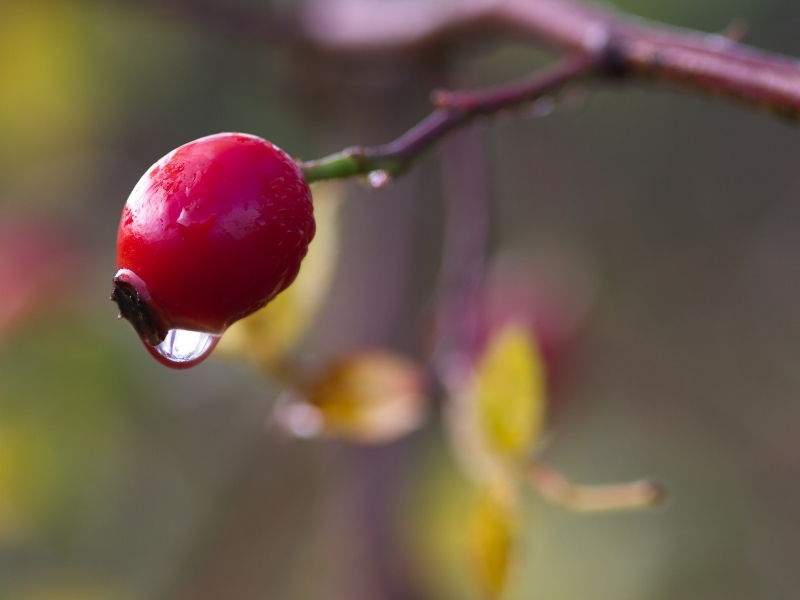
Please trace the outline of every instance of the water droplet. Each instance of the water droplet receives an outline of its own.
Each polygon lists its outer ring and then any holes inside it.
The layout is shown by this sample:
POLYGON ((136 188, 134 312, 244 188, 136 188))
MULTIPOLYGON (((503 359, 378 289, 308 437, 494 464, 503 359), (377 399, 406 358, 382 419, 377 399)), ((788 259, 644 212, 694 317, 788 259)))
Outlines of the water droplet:
POLYGON ((523 111, 523 116, 527 118, 538 118, 545 117, 552 113, 556 105, 555 100, 550 96, 544 96, 533 102, 528 108, 523 111))
POLYGON ((173 329, 168 332, 163 342, 157 346, 145 345, 152 355, 163 364, 171 368, 182 369, 193 367, 201 362, 210 355, 221 336, 215 334, 178 329, 173 329))
POLYGON ((389 174, 384 170, 377 170, 370 172, 367 176, 367 180, 370 186, 375 189, 379 189, 384 187, 391 182, 391 178, 389 174))

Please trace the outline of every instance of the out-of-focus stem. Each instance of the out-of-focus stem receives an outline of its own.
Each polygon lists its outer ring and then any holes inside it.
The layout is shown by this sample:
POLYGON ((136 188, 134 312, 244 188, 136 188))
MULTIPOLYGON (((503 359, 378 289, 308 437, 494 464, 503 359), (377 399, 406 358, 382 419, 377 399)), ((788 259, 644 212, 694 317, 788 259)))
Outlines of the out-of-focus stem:
POLYGON ((437 295, 436 333, 437 337, 433 357, 434 366, 442 382, 450 381, 447 370, 453 367, 451 360, 453 353, 466 353, 475 344, 476 328, 476 296, 483 277, 486 248, 490 219, 487 170, 478 132, 473 128, 457 132, 443 143, 441 155, 443 185, 445 189, 445 231, 442 264, 439 276, 437 295))
POLYGON ((525 474, 529 483, 540 492, 545 499, 568 510, 579 512, 602 512, 632 510, 651 508, 660 504, 666 499, 666 490, 661 483, 650 480, 643 480, 611 485, 585 486, 573 484, 558 472, 540 461, 531 461, 525 468, 525 474))

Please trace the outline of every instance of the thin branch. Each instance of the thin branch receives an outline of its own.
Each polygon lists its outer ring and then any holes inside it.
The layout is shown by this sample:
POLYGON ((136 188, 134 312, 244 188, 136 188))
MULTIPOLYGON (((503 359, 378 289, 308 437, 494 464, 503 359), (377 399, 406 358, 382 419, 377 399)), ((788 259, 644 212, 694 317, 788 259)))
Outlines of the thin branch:
POLYGON ((325 158, 300 164, 309 181, 377 173, 371 181, 377 187, 406 170, 412 161, 447 133, 481 115, 488 115, 550 92, 572 80, 591 73, 672 84, 704 94, 730 99, 789 118, 800 119, 800 61, 746 46, 729 37, 666 26, 624 15, 605 7, 572 0, 414 0, 376 2, 372 0, 307 0, 304 11, 291 22, 278 23, 273 16, 196 0, 169 0, 164 4, 148 0, 136 0, 179 13, 227 31, 258 37, 265 41, 301 41, 322 49, 361 53, 430 48, 469 34, 490 32, 519 33, 536 43, 567 54, 567 58, 549 70, 540 72, 527 81, 482 92, 454 94, 440 93, 435 99, 439 108, 406 134, 388 144, 370 148, 354 147, 325 158))
POLYGON ((489 115, 544 95, 571 81, 592 74, 671 83, 709 95, 728 98, 790 118, 800 118, 800 61, 754 49, 727 37, 658 25, 573 0, 463 0, 444 9, 438 4, 424 4, 429 0, 413 0, 402 5, 407 14, 415 14, 417 18, 401 17, 397 3, 356 0, 325 0, 326 4, 311 2, 305 23, 317 41, 340 48, 361 49, 427 43, 457 31, 491 28, 524 32, 538 42, 569 53, 567 57, 548 70, 543 71, 524 81, 484 91, 455 93, 440 92, 433 97, 438 109, 407 133, 389 144, 370 148, 353 147, 319 160, 300 164, 309 181, 374 174, 370 181, 377 187, 406 170, 412 161, 446 134, 482 115, 489 115), (324 30, 314 27, 321 14, 326 17, 324 30))
MULTIPOLYGON (((595 72, 604 63, 602 58, 582 55, 567 57, 552 67, 537 73, 523 81, 475 93, 458 93, 438 92, 433 99, 440 106, 416 126, 394 141, 384 145, 373 147, 352 147, 322 159, 299 163, 308 182, 325 179, 343 178, 380 172, 391 178, 405 171, 413 161, 448 133, 480 116, 487 116, 523 103, 532 101, 557 90, 566 84, 595 72)), ((376 184, 386 183, 386 178, 376 178, 376 184)))

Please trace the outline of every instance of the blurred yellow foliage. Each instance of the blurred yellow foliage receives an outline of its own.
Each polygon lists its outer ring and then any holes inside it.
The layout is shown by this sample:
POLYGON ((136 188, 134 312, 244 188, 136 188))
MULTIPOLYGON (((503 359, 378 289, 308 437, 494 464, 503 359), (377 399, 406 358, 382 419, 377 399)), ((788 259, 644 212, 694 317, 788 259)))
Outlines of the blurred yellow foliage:
POLYGON ((342 201, 342 186, 327 182, 314 186, 314 207, 317 230, 299 274, 294 283, 263 309, 231 326, 221 339, 218 349, 229 354, 243 356, 296 389, 285 393, 276 405, 276 420, 292 434, 303 437, 327 436, 363 443, 384 443, 397 438, 418 427, 424 415, 424 373, 415 363, 392 353, 383 351, 365 351, 340 359, 310 383, 303 383, 299 374, 287 371, 287 358, 309 328, 325 299, 334 275, 339 248, 339 211, 342 201))
POLYGON ((434 598, 468 598, 475 587, 465 559, 465 523, 474 506, 474 489, 461 475, 452 463, 450 454, 443 448, 429 444, 414 463, 412 476, 409 480, 412 487, 399 504, 404 517, 398 525, 398 537, 405 546, 421 587, 427 592, 424 596, 434 598))
POLYGON ((487 350, 477 365, 477 393, 475 399, 480 426, 488 449, 499 454, 509 456, 519 456, 527 452, 540 436, 545 420, 546 376, 545 368, 539 349, 524 326, 511 324, 498 331, 493 337, 487 350))
POLYGON ((75 4, 62 0, 10 0, 0 4, 0 134, 0 153, 5 167, 14 165, 67 145, 74 150, 76 139, 84 139, 94 109, 90 106, 91 92, 88 64, 89 53, 85 51, 79 10, 75 4))
POLYGON ((481 486, 478 490, 478 496, 470 514, 467 527, 467 546, 475 579, 484 596, 492 600, 500 597, 506 588, 509 572, 514 556, 515 539, 519 532, 520 523, 517 513, 517 502, 512 484, 503 478, 481 486))
POLYGON ((0 429, 0 542, 6 543, 14 541, 29 532, 27 528, 47 510, 49 504, 59 500, 54 489, 56 484, 55 471, 57 460, 54 446, 39 426, 11 422, 6 419, 0 429))
POLYGON ((295 282, 264 308, 252 315, 235 323, 228 329, 217 347, 218 351, 243 356, 269 371, 275 371, 283 358, 300 340, 312 323, 327 294, 334 275, 339 249, 339 210, 342 203, 342 185, 327 182, 315 185, 313 190, 316 233, 295 282))
POLYGON ((91 581, 80 581, 70 578, 63 580, 57 577, 50 581, 37 581, 28 585, 23 585, 8 596, 8 600, 128 600, 131 596, 111 586, 91 581))
POLYGON ((408 359, 380 349, 358 353, 340 360, 324 372, 322 376, 299 392, 288 392, 276 406, 276 415, 280 423, 292 433, 303 437, 326 436, 362 443, 385 443, 398 438, 417 428, 422 422, 425 412, 425 377, 422 369, 408 359))
POLYGON ((537 345, 524 325, 511 323, 493 333, 486 349, 474 366, 464 366, 462 375, 451 387, 445 414, 452 449, 464 472, 476 484, 477 498, 467 520, 467 548, 471 566, 471 579, 483 596, 491 600, 501 597, 507 586, 508 573, 515 556, 515 542, 520 526, 518 511, 517 486, 520 479, 520 462, 536 443, 544 427, 546 407, 546 380, 545 367, 537 345))

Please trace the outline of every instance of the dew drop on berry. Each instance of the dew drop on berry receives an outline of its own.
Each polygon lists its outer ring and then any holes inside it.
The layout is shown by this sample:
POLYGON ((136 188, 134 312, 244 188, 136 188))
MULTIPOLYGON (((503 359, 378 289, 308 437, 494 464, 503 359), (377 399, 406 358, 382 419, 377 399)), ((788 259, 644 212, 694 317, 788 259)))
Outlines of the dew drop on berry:
POLYGON ((389 174, 384 170, 376 170, 371 172, 367 176, 367 181, 370 187, 377 189, 382 188, 386 186, 391 182, 391 178, 389 174))
POLYGON ((214 349, 220 337, 219 335, 201 332, 178 329, 173 329, 168 331, 167 335, 163 342, 157 346, 151 348, 151 352, 162 362, 174 368, 186 368, 196 365, 207 357, 214 349))

